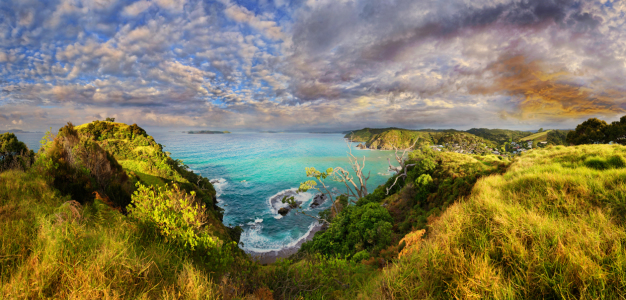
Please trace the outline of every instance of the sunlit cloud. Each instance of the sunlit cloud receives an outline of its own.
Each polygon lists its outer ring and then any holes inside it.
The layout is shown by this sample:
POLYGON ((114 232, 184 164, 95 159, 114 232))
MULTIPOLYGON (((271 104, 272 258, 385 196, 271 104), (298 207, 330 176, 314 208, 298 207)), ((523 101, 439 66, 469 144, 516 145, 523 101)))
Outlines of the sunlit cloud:
POLYGON ((382 127, 439 128, 504 127, 508 128, 571 127, 589 116, 613 120, 626 113, 625 85, 626 69, 626 4, 622 1, 531 0, 527 1, 488 0, 435 2, 422 0, 295 1, 113 0, 17 0, 0 2, 0 129, 13 128, 40 130, 70 122, 79 123, 112 116, 121 121, 146 126, 208 127, 233 130, 262 129, 286 129, 382 127))

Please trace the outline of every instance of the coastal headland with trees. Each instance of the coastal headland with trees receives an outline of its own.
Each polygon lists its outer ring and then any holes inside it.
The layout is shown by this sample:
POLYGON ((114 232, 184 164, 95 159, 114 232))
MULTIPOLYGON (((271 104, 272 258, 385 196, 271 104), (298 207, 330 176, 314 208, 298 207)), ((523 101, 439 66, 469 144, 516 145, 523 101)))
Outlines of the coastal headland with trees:
MULTIPOLYGON (((626 162, 626 116, 611 124, 592 118, 570 131, 541 130, 537 133, 498 129, 444 130, 364 129, 345 135, 354 142, 365 143, 367 148, 395 150, 396 161, 389 161, 389 168, 395 173, 383 186, 368 186, 362 159, 348 151, 349 169, 329 165, 324 171, 311 168, 302 171, 311 179, 302 183, 298 192, 316 190, 322 195, 318 200, 333 203, 326 211, 309 217, 323 226, 297 253, 268 264, 261 264, 237 247, 242 228, 222 225, 223 212, 216 204, 216 193, 211 181, 191 171, 182 161, 173 158, 142 127, 109 121, 96 121, 78 126, 69 123, 56 132, 48 132, 35 153, 11 133, 0 134, 0 291, 8 298, 70 298, 285 299, 338 299, 497 298, 535 299, 540 298, 591 298, 620 299, 626 287, 624 266, 626 262, 624 215, 626 162), (337 196, 325 189, 331 179, 346 185, 346 190, 337 196), (508 155, 512 144, 528 145, 532 146, 516 155, 508 155), (504 147, 503 154, 492 153, 504 147), (547 142, 536 148, 537 141, 547 142)), ((285 196, 292 213, 306 213, 300 204, 285 196)))

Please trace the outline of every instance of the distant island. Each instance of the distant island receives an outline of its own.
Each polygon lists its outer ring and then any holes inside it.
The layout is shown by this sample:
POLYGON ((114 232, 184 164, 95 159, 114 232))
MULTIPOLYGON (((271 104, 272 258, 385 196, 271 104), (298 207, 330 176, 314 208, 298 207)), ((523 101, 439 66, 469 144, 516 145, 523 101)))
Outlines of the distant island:
POLYGON ((202 130, 200 131, 189 131, 186 133, 191 134, 228 134, 232 132, 227 131, 216 131, 202 130))
POLYGON ((259 133, 285 133, 281 131, 282 132, 276 131, 262 131, 259 133))
POLYGON ((0 130, 0 133, 41 133, 39 132, 32 132, 26 131, 19 129, 11 129, 7 130, 0 130))

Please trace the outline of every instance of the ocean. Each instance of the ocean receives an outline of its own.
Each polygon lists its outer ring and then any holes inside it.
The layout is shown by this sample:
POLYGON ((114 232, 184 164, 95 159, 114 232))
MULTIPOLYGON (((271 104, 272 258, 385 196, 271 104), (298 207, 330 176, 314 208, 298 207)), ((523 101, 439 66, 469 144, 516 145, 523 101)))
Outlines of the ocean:
MULTIPOLYGON (((225 210, 223 223, 229 226, 240 226, 244 229, 240 246, 245 250, 259 253, 274 251, 293 246, 313 229, 317 221, 307 216, 292 211, 284 217, 276 212, 283 204, 269 201, 273 198, 282 198, 281 194, 298 189, 300 182, 306 181, 305 167, 314 167, 319 170, 325 170, 330 167, 342 167, 349 170, 354 174, 349 164, 347 153, 350 147, 354 155, 361 161, 365 157, 365 173, 372 172, 367 185, 370 193, 391 176, 388 170, 387 158, 394 160, 393 151, 359 150, 354 143, 347 143, 341 134, 275 133, 190 134, 179 132, 147 132, 170 153, 172 158, 181 160, 195 172, 214 181, 218 199, 218 205, 225 210)), ((310 191, 295 196, 306 213, 314 215, 330 206, 330 200, 315 208, 309 208, 316 191, 310 191)), ((32 149, 38 149, 42 133, 15 134, 32 149)), ((332 188, 334 193, 345 192, 345 186, 328 178, 325 182, 332 188)))

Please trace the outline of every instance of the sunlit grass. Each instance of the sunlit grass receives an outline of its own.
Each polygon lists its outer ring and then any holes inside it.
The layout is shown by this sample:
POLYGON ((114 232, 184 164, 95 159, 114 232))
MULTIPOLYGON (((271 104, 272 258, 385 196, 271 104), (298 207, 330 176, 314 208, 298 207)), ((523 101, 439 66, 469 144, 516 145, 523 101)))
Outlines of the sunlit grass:
POLYGON ((210 273, 188 258, 175 247, 143 231, 121 214, 99 201, 81 206, 51 189, 45 181, 32 174, 14 171, 0 173, 0 295, 6 299, 39 299, 43 298, 68 299, 219 299, 218 286, 212 283, 210 273))
POLYGON ((479 180, 468 198, 450 207, 433 226, 431 233, 415 254, 400 259, 395 266, 385 269, 383 275, 363 294, 363 298, 425 299, 623 299, 626 295, 626 231, 623 224, 626 211, 626 170, 622 159, 626 156, 626 146, 588 145, 573 147, 557 147, 533 151, 517 158, 504 175, 493 175, 479 180))

